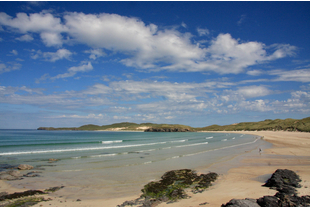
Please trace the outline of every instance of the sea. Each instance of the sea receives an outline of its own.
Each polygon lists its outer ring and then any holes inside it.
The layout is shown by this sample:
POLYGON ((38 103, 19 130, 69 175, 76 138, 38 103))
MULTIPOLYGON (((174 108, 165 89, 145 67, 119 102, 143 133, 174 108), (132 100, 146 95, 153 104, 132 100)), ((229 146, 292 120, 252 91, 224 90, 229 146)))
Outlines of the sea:
POLYGON ((55 131, 33 130, 13 130, 0 130, 0 171, 6 170, 7 166, 17 166, 21 164, 28 164, 34 166, 33 170, 39 177, 29 177, 16 181, 8 181, 13 187, 32 189, 44 189, 57 186, 65 186, 62 191, 69 198, 89 198, 94 199, 101 198, 114 198, 135 195, 139 195, 144 185, 151 181, 158 180, 165 171, 188 168, 204 172, 208 171, 208 167, 218 163, 222 163, 242 154, 252 151, 258 151, 265 142, 259 137, 254 135, 222 133, 188 132, 184 133, 178 132, 127 132, 97 131, 55 131), (57 162, 50 162, 49 159, 57 159, 57 162))

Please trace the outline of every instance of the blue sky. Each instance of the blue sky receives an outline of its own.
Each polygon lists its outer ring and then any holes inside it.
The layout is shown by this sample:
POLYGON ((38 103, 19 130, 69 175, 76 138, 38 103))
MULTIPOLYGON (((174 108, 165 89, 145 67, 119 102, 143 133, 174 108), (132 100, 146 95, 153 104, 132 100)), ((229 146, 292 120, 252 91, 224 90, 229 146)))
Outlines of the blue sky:
POLYGON ((104 125, 123 121, 141 123, 146 122, 184 124, 196 127, 201 127, 216 124, 222 125, 248 121, 260 121, 265 119, 304 118, 310 116, 310 2, 59 2, 0 2, 0 128, 36 128, 41 126, 68 127, 90 124, 104 125))

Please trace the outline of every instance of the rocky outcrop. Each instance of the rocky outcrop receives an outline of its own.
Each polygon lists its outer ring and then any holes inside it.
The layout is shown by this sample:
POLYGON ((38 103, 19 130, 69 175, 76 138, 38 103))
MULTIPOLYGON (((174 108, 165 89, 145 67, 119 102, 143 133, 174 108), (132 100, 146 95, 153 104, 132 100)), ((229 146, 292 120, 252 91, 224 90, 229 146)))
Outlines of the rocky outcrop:
POLYGON ((268 187, 269 187, 282 193, 289 194, 296 194, 296 188, 297 188, 301 187, 299 183, 301 180, 298 175, 294 172, 290 170, 284 169, 279 169, 275 171, 272 176, 263 186, 268 187))
POLYGON ((224 207, 222 206, 229 207, 260 207, 260 205, 258 205, 256 199, 251 199, 248 198, 244 199, 234 199, 230 200, 227 204, 221 206, 224 207))
POLYGON ((188 128, 151 128, 144 130, 144 132, 192 132, 195 130, 188 128))
POLYGON ((21 176, 22 176, 19 171, 15 170, 10 170, 8 171, 0 172, 0 180, 18 180, 22 179, 21 176))
POLYGON ((17 168, 20 170, 29 170, 33 169, 33 166, 25 164, 20 164, 17 168))
POLYGON ((145 187, 141 190, 143 193, 140 198, 132 201, 126 201, 117 207, 134 206, 153 207, 163 202, 174 202, 180 199, 188 198, 189 196, 186 194, 185 189, 190 189, 194 193, 198 193, 202 192, 206 189, 211 186, 213 182, 217 179, 218 175, 215 173, 211 173, 198 175, 196 172, 189 169, 183 169, 179 170, 168 171, 164 174, 159 181, 155 182, 151 182, 144 186, 145 187))
POLYGON ((298 175, 294 172, 290 170, 284 169, 277 169, 272 177, 262 186, 269 187, 278 191, 274 196, 265 196, 258 199, 233 199, 227 203, 222 205, 222 207, 256 207, 254 206, 261 207, 310 207, 310 196, 303 196, 301 197, 297 196, 297 192, 296 188, 301 187, 299 183, 301 180, 298 175))

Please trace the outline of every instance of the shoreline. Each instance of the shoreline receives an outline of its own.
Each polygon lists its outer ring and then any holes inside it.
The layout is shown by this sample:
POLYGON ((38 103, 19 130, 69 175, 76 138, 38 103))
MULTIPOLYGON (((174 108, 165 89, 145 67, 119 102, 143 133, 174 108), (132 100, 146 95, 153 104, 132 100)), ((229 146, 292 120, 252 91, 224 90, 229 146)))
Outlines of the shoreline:
MULTIPOLYGON (((227 161, 222 162, 196 170, 199 172, 207 172, 211 170, 215 172, 221 168, 224 172, 211 188, 202 193, 191 195, 191 199, 186 199, 170 204, 163 203, 157 206, 162 207, 168 206, 171 207, 197 207, 201 204, 207 202, 206 206, 220 206, 233 198, 241 199, 248 198, 256 198, 267 195, 274 195, 276 191, 261 186, 270 176, 276 169, 291 169, 301 176, 303 188, 298 189, 300 195, 310 195, 310 133, 301 132, 261 131, 223 131, 221 132, 207 131, 211 133, 227 133, 248 134, 260 136, 267 142, 273 145, 269 148, 263 149, 259 155, 258 149, 249 152, 245 152, 227 161)), ((52 201, 44 202, 34 205, 37 206, 95 206, 108 206, 114 207, 121 204, 127 200, 137 199, 140 195, 125 197, 121 198, 84 200, 80 201, 67 199, 63 196, 60 189, 60 191, 44 196, 44 197, 53 199, 52 201)), ((4 181, 0 181, 0 191, 6 191, 10 193, 19 192, 23 189, 14 188, 4 181)))

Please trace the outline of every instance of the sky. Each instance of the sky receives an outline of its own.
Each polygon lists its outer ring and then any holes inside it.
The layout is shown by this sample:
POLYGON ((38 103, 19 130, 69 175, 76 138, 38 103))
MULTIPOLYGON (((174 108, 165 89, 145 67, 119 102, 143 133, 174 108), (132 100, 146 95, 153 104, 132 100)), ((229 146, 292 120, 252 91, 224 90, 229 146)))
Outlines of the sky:
POLYGON ((34 129, 42 126, 59 127, 76 127, 87 124, 105 125, 119 122, 184 124, 194 127, 202 127, 214 124, 224 125, 242 122, 292 118, 297 119, 310 117, 310 2, 125 2, 40 2, 0 1, 0 129, 34 129))

